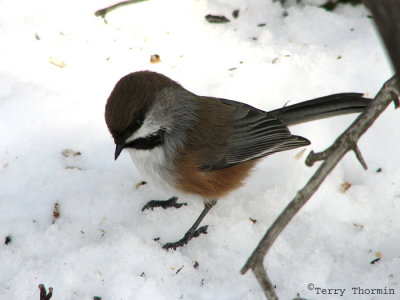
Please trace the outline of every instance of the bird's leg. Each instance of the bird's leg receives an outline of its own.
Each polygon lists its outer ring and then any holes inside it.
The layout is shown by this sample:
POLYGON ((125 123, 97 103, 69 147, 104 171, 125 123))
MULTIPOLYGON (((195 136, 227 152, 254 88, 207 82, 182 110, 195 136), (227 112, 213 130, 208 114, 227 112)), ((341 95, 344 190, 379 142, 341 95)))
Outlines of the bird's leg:
POLYGON ((181 206, 185 206, 188 204, 186 203, 177 203, 178 197, 176 197, 174 196, 167 200, 152 200, 148 202, 147 203, 147 204, 143 206, 142 211, 146 210, 147 209, 151 209, 151 210, 156 207, 161 207, 165 209, 171 207, 180 208, 181 206))
POLYGON ((202 226, 199 229, 198 227, 203 219, 210 210, 216 203, 216 199, 212 201, 205 204, 205 207, 198 218, 189 230, 185 233, 184 237, 176 242, 168 243, 166 243, 163 247, 164 249, 168 249, 173 248, 175 251, 177 247, 181 247, 188 243, 192 238, 197 237, 201 234, 207 234, 207 231, 208 225, 202 226))

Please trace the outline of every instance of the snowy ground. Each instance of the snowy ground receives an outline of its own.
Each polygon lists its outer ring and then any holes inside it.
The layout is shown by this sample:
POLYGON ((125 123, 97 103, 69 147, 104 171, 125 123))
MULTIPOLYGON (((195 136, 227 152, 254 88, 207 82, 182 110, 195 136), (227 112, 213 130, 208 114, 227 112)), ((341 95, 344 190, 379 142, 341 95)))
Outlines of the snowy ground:
MULTIPOLYGON (((305 7, 293 5, 286 8, 287 18, 280 4, 265 0, 249 1, 152 0, 121 8, 107 15, 108 25, 93 14, 96 10, 115 3, 111 0, 65 1, 4 1, 0 2, 0 239, 0 300, 39 299, 38 283, 54 287, 54 299, 92 299, 94 295, 108 299, 263 299, 263 294, 251 272, 242 277, 239 271, 267 228, 318 167, 307 168, 303 161, 309 150, 323 151, 351 122, 355 116, 348 116, 306 124, 292 128, 292 132, 309 138, 313 143, 299 160, 294 157, 301 149, 273 155, 260 163, 246 185, 219 203, 206 218, 204 224, 209 224, 209 233, 194 240, 184 248, 167 252, 160 248, 162 243, 179 239, 199 214, 203 204, 197 199, 181 199, 190 203, 185 208, 141 212, 141 208, 148 200, 170 198, 150 183, 136 188, 136 184, 144 179, 136 170, 126 152, 114 163, 114 144, 104 122, 104 106, 108 96, 118 79, 129 72, 146 69, 162 72, 195 93, 239 100, 266 110, 282 107, 288 99, 294 102, 338 92, 362 92, 373 97, 392 72, 367 11, 362 7, 345 6, 332 13, 311 5, 305 7), (203 17, 208 14, 222 14, 232 20, 226 24, 209 24, 203 17), (60 215, 53 224, 53 211, 55 202, 59 203, 60 215), (151 54, 159 54, 162 62, 150 65, 151 54), (234 19, 231 12, 239 8, 239 17, 234 19), (7 236, 11 236, 11 243, 3 244, 7 236)), ((352 153, 345 157, 316 194, 281 235, 265 260, 280 299, 292 299, 298 294, 307 299, 400 299, 400 205, 399 114, 391 106, 362 138, 359 145, 369 166, 368 172, 363 170, 352 153), (395 295, 354 295, 352 287, 367 289, 394 289, 395 295), (323 295, 307 288, 309 282, 320 288, 347 289, 343 295, 323 295), (344 193, 339 190, 346 181, 352 186, 344 193), (369 263, 377 257, 379 251, 383 258, 374 264, 369 263)))

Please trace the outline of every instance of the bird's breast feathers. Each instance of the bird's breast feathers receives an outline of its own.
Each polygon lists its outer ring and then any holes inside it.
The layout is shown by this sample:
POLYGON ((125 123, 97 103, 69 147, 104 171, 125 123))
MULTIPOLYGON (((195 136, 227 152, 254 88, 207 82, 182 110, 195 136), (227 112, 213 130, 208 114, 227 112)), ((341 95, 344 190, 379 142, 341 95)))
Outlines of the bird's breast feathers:
POLYGON ((149 180, 155 185, 169 191, 173 189, 173 178, 169 172, 168 163, 169 165, 168 159, 163 148, 161 147, 156 147, 150 150, 144 150, 128 149, 132 160, 138 170, 145 178, 149 180))

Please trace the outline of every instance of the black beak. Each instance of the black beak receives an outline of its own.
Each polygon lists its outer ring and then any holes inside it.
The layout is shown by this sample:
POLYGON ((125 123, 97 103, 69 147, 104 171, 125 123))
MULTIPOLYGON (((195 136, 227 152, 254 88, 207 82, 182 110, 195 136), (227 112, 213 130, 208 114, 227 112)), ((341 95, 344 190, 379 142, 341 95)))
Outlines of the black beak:
POLYGON ((117 160, 117 159, 124 148, 124 145, 122 144, 116 144, 115 156, 115 160, 117 160))

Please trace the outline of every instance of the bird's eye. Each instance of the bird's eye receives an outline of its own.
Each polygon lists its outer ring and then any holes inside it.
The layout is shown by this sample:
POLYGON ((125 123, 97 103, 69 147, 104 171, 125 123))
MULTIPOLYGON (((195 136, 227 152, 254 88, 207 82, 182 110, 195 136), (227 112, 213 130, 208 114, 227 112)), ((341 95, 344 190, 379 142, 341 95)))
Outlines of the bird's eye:
POLYGON ((135 120, 130 127, 131 131, 134 131, 138 129, 142 124, 142 120, 139 118, 135 120))

